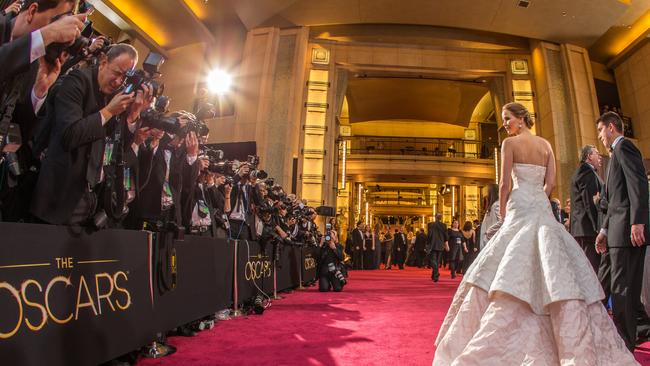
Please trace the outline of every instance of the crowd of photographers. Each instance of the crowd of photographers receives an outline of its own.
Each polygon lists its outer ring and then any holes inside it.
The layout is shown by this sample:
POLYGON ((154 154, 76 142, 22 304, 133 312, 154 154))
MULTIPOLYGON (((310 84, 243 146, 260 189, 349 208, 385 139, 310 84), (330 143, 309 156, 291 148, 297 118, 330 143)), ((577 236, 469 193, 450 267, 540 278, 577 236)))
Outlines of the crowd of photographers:
MULTIPOLYGON (((318 260, 321 289, 340 291, 345 280, 341 273, 342 248, 329 224, 324 235, 317 230, 315 210, 292 194, 288 194, 258 167, 259 158, 250 155, 245 161, 225 160, 222 152, 206 144, 209 131, 203 120, 211 116, 211 105, 200 105, 194 113, 167 110, 170 101, 164 96, 158 68, 164 60, 151 52, 144 61, 142 70, 135 70, 139 54, 130 44, 113 44, 109 38, 95 36, 87 17, 91 6, 71 0, 28 0, 13 2, 0 17, 0 148, 0 221, 77 226, 89 231, 112 228, 154 231, 155 242, 153 259, 161 292, 173 289, 174 275, 168 250, 170 243, 186 234, 256 241, 263 247, 270 246, 276 262, 284 245, 309 245, 322 247, 318 260)), ((182 333, 193 333, 191 328, 185 327, 182 333)))
POLYGON ((163 58, 152 53, 145 59, 142 70, 134 70, 139 56, 135 48, 127 44, 112 44, 108 38, 96 37, 91 41, 92 30, 86 18, 88 8, 74 9, 75 0, 28 0, 11 4, 1 17, 0 72, 0 144, 2 155, 0 177, 0 218, 4 221, 77 225, 95 229, 110 227, 133 229, 183 229, 186 233, 224 238, 310 243, 316 245, 320 236, 314 223, 315 211, 284 191, 257 168, 260 160, 254 156, 245 161, 226 161, 222 152, 205 145, 209 131, 202 119, 210 116, 209 105, 193 113, 167 110, 169 99, 162 95, 163 87, 157 76, 163 58))

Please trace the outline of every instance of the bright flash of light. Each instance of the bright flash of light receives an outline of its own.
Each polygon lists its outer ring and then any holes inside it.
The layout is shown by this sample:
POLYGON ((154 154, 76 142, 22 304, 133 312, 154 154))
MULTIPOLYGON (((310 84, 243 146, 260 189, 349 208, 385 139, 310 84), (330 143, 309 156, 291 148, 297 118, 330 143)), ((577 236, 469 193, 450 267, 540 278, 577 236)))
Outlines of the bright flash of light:
POLYGON ((223 94, 227 93, 230 89, 232 84, 232 76, 223 70, 216 69, 211 71, 208 75, 207 80, 208 89, 213 93, 218 94, 223 94))

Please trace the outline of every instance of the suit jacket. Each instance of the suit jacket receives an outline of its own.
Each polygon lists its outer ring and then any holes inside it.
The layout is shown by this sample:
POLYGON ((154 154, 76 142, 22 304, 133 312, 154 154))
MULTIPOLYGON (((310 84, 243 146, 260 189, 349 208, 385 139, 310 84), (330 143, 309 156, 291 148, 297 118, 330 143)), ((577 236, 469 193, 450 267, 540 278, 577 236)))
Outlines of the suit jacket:
POLYGON ((423 232, 422 234, 421 232, 416 235, 415 248, 414 247, 415 252, 421 252, 425 250, 427 243, 427 237, 423 232))
POLYGON ((428 243, 432 251, 444 251, 444 245, 448 240, 448 234, 446 225, 444 223, 436 221, 428 224, 428 243))
POLYGON ((407 248, 406 237, 404 233, 396 233, 394 237, 393 253, 397 256, 398 250, 396 249, 400 248, 399 252, 401 252, 403 256, 405 256, 407 248))
POLYGON ((606 191, 608 206, 603 225, 608 231, 608 247, 631 247, 631 224, 645 224, 646 245, 650 237, 648 227, 649 210, 648 205, 648 184, 644 169, 643 160, 640 152, 632 142, 624 138, 615 146, 609 163, 606 184, 606 191))
POLYGON ((83 70, 76 70, 69 74, 62 83, 55 98, 52 109, 47 112, 47 123, 53 123, 53 127, 47 155, 43 162, 36 188, 34 200, 32 204, 32 214, 48 223, 61 224, 68 222, 74 209, 80 201, 89 184, 90 176, 96 176, 101 169, 106 130, 101 122, 100 109, 106 105, 106 98, 99 90, 96 67, 83 70))
MULTIPOLYGON (((141 185, 139 194, 135 204, 137 217, 141 219, 158 219, 162 211, 162 195, 166 174, 166 168, 165 153, 169 140, 167 137, 160 141, 158 148, 154 149, 148 146, 142 148, 139 154, 141 180, 139 179, 141 185)), ((183 222, 182 217, 183 207, 182 194, 184 166, 188 165, 185 152, 181 147, 171 150, 171 154, 169 174, 169 183, 174 204, 174 220, 178 225, 183 222)))
POLYGON ((363 250, 365 237, 364 236, 363 232, 357 228, 356 228, 352 230, 352 250, 355 251, 359 248, 358 250, 363 250))
POLYGON ((0 69, 0 82, 4 81, 19 73, 22 73, 28 70, 30 64, 31 42, 31 34, 24 35, 10 42, 11 33, 12 29, 11 20, 4 16, 0 16, 0 65, 3 65, 0 69))
POLYGON ((599 178, 593 168, 588 163, 582 163, 576 171, 572 179, 570 196, 571 194, 570 232, 574 237, 595 237, 599 231, 598 220, 598 210, 592 198, 600 191, 601 185, 599 178))

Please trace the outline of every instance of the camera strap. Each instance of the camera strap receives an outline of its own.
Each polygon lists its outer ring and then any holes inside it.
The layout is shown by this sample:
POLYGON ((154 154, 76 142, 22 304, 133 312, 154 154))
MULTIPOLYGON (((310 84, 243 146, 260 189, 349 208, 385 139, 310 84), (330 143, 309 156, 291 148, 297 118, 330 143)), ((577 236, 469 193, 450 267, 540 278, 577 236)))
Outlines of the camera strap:
POLYGON ((1 117, 0 118, 0 154, 4 149, 5 145, 7 142, 7 135, 9 132, 11 123, 16 105, 20 96, 20 87, 18 86, 23 83, 14 83, 19 85, 9 85, 13 83, 7 83, 3 86, 10 87, 10 92, 3 95, 2 105, 0 108, 1 117))
POLYGON ((103 167, 105 174, 104 209, 111 218, 117 221, 121 221, 126 215, 127 194, 125 186, 125 173, 124 150, 123 131, 125 127, 126 120, 118 117, 115 122, 116 122, 113 138, 110 144, 106 144, 105 153, 107 167, 103 167))

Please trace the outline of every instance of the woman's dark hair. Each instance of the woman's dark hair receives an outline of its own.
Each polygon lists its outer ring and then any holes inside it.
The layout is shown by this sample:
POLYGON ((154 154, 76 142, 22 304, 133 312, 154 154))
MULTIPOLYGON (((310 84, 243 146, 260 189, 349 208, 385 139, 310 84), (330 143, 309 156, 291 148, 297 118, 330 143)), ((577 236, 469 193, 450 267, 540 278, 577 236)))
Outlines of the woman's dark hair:
POLYGON ((529 112, 526 107, 519 103, 515 102, 511 102, 503 106, 503 110, 507 110, 511 112, 514 116, 523 120, 526 125, 529 129, 533 127, 534 122, 529 112))
POLYGON ((485 198, 485 200, 484 211, 487 213, 495 202, 498 200, 499 192, 499 188, 497 184, 489 184, 488 187, 488 194, 485 198))
POLYGON ((472 222, 468 221, 466 221, 463 226, 463 231, 469 231, 473 229, 473 227, 472 222))

